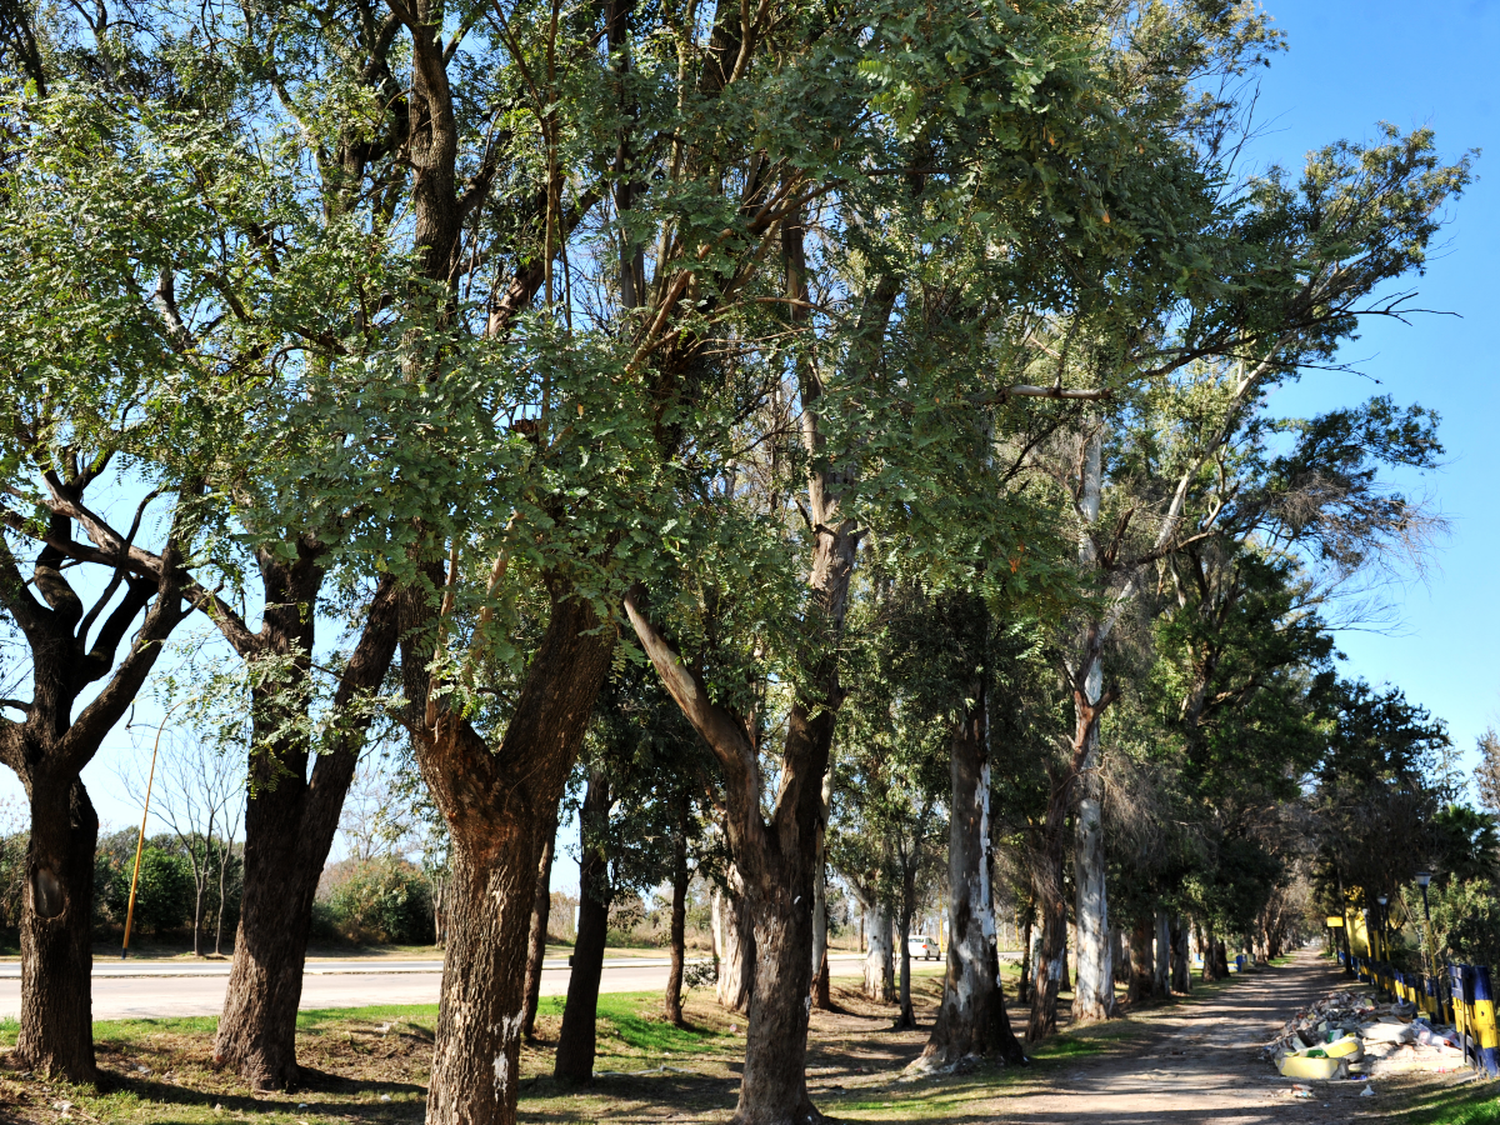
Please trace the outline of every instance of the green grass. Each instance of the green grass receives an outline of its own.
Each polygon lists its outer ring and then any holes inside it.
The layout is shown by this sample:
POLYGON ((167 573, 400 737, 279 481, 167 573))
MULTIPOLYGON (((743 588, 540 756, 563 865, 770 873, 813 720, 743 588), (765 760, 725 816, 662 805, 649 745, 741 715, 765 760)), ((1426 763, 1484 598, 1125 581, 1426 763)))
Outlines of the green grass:
MULTIPOLYGON (((1100 1054, 1104 1049, 1102 1037, 1096 1036, 1086 1037, 1068 1033, 1060 1033, 1046 1039, 1030 1052, 1029 1057, 1040 1060, 1077 1058, 1100 1054)), ((1111 1039, 1118 1039, 1123 1036, 1110 1036, 1111 1039)))
MULTIPOLYGON (((703 1054, 723 1050, 730 1036, 716 1030, 705 1028, 679 1028, 659 1018, 651 1018, 645 1014, 660 1006, 661 995, 656 992, 602 994, 597 1001, 598 1022, 597 1033, 602 1055, 610 1038, 616 1039, 632 1052, 646 1058, 682 1054, 703 1054)), ((546 997, 539 1001, 538 1016, 561 1016, 564 1005, 563 997, 546 997)))
POLYGON ((1412 1097, 1400 1119, 1408 1125, 1500 1125, 1500 1088, 1495 1083, 1475 1081, 1439 1090, 1429 1088, 1412 1097))

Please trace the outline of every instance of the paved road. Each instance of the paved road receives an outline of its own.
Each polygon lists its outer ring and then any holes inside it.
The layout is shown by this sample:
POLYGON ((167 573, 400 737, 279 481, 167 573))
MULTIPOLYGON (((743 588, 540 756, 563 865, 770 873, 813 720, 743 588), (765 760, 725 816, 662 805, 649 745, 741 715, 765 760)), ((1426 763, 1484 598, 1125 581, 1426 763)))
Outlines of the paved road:
MULTIPOLYGON (((96 1020, 174 1016, 217 1015, 222 1009, 228 974, 228 963, 95 963, 92 976, 93 1015, 96 1020)), ((312 1009, 394 1004, 429 1004, 438 1002, 441 962, 387 961, 310 961, 305 973, 300 1008, 312 1009)), ((623 958, 606 961, 600 992, 650 991, 665 988, 669 961, 663 958, 623 958)), ((20 1005, 19 964, 0 965, 0 1018, 17 1018, 20 1005)), ((544 961, 541 995, 565 995, 569 972, 565 961, 544 961)), ((832 961, 859 962, 858 954, 834 954, 832 961)))

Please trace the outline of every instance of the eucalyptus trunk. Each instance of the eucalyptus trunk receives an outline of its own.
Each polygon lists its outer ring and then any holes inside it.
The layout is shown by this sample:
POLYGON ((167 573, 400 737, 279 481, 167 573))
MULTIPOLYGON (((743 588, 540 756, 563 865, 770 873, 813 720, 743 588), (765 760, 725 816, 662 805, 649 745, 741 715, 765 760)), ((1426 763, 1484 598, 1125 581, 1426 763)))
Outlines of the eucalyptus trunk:
POLYGON ((894 990, 894 953, 893 926, 889 909, 876 899, 866 907, 866 927, 868 946, 864 963, 864 993, 867 999, 885 1003, 892 998, 894 990))
POLYGON ((670 964, 664 1006, 666 1017, 675 1026, 686 1027, 682 1004, 682 990, 685 962, 686 901, 690 875, 687 852, 687 811, 685 798, 682 805, 678 829, 674 841, 671 912, 669 931, 669 946, 670 964))
POLYGON ((1155 971, 1153 976, 1152 995, 1158 997, 1168 997, 1171 992, 1171 944, 1169 915, 1165 910, 1157 909, 1154 916, 1155 930, 1155 971))
POLYGON ((570 973, 565 1009, 554 1061, 553 1078, 565 1083, 582 1084, 591 1081, 596 1050, 597 1006, 607 934, 611 891, 608 874, 608 858, 599 839, 607 825, 611 799, 609 780, 601 769, 591 771, 580 814, 581 842, 579 920, 570 973))
POLYGON ((1130 973, 1128 987, 1128 998, 1132 1004, 1137 1004, 1153 996, 1156 976, 1153 954, 1153 921, 1151 916, 1143 914, 1136 921, 1132 928, 1130 936, 1130 973))
POLYGON ((990 860, 990 758, 988 701, 984 683, 977 684, 973 703, 953 733, 950 763, 949 890, 948 921, 949 939, 941 1005, 933 1031, 915 1068, 927 1071, 948 1068, 969 1055, 995 1056, 1005 1063, 1024 1064, 1026 1056, 1009 1023, 999 973, 990 860))
POLYGON ((748 1006, 755 972, 756 956, 753 922, 738 872, 731 867, 729 880, 732 890, 715 892, 716 939, 720 947, 717 952, 719 957, 716 997, 721 1006, 732 1011, 745 1010, 748 1006))
POLYGON ((825 774, 821 792, 822 821, 819 827, 813 903, 813 937, 812 964, 814 976, 811 995, 813 1007, 819 1010, 829 1011, 833 1009, 829 976, 826 849, 826 823, 831 800, 832 772, 831 767, 825 774))
POLYGON ((1173 992, 1184 995, 1191 993, 1191 973, 1190 932, 1188 920, 1181 914, 1174 916, 1170 934, 1171 958, 1171 987, 1173 992))

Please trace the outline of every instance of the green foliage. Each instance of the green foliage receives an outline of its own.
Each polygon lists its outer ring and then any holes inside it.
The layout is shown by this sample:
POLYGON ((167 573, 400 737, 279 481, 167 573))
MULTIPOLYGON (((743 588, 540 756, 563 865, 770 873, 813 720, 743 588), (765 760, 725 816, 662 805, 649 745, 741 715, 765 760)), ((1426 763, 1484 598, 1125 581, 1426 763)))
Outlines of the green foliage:
MULTIPOLYGON (((191 924, 193 905, 193 882, 188 860, 163 847, 148 845, 141 852, 133 925, 137 933, 161 935, 191 924)), ((107 894, 111 914, 123 921, 128 907, 133 867, 116 867, 111 871, 107 894)))
POLYGON ((425 944, 431 942, 433 931, 431 891, 426 878, 413 866, 398 859, 384 859, 362 865, 333 889, 327 900, 327 909, 339 933, 347 939, 356 941, 407 944, 425 944))
MULTIPOLYGON (((1500 890, 1492 880, 1477 879, 1461 880, 1455 879, 1443 885, 1434 883, 1428 890, 1433 932, 1433 945, 1439 959, 1500 968, 1500 890)), ((1421 891, 1408 887, 1403 889, 1408 915, 1413 918, 1422 918, 1421 891)))

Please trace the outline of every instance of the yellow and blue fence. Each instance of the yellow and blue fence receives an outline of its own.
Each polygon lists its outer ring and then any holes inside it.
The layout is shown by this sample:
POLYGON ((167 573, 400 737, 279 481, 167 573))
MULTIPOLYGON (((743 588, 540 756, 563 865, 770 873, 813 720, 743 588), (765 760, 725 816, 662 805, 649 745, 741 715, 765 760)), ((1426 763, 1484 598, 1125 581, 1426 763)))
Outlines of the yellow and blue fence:
POLYGON ((1449 963, 1442 973, 1434 975, 1405 973, 1386 963, 1359 956, 1347 960, 1340 950, 1338 959, 1352 968, 1360 980, 1415 1006, 1432 1022, 1452 1025, 1459 1034, 1466 1061, 1489 1078, 1500 1077, 1500 1028, 1497 1024, 1495 987, 1489 966, 1449 963))

